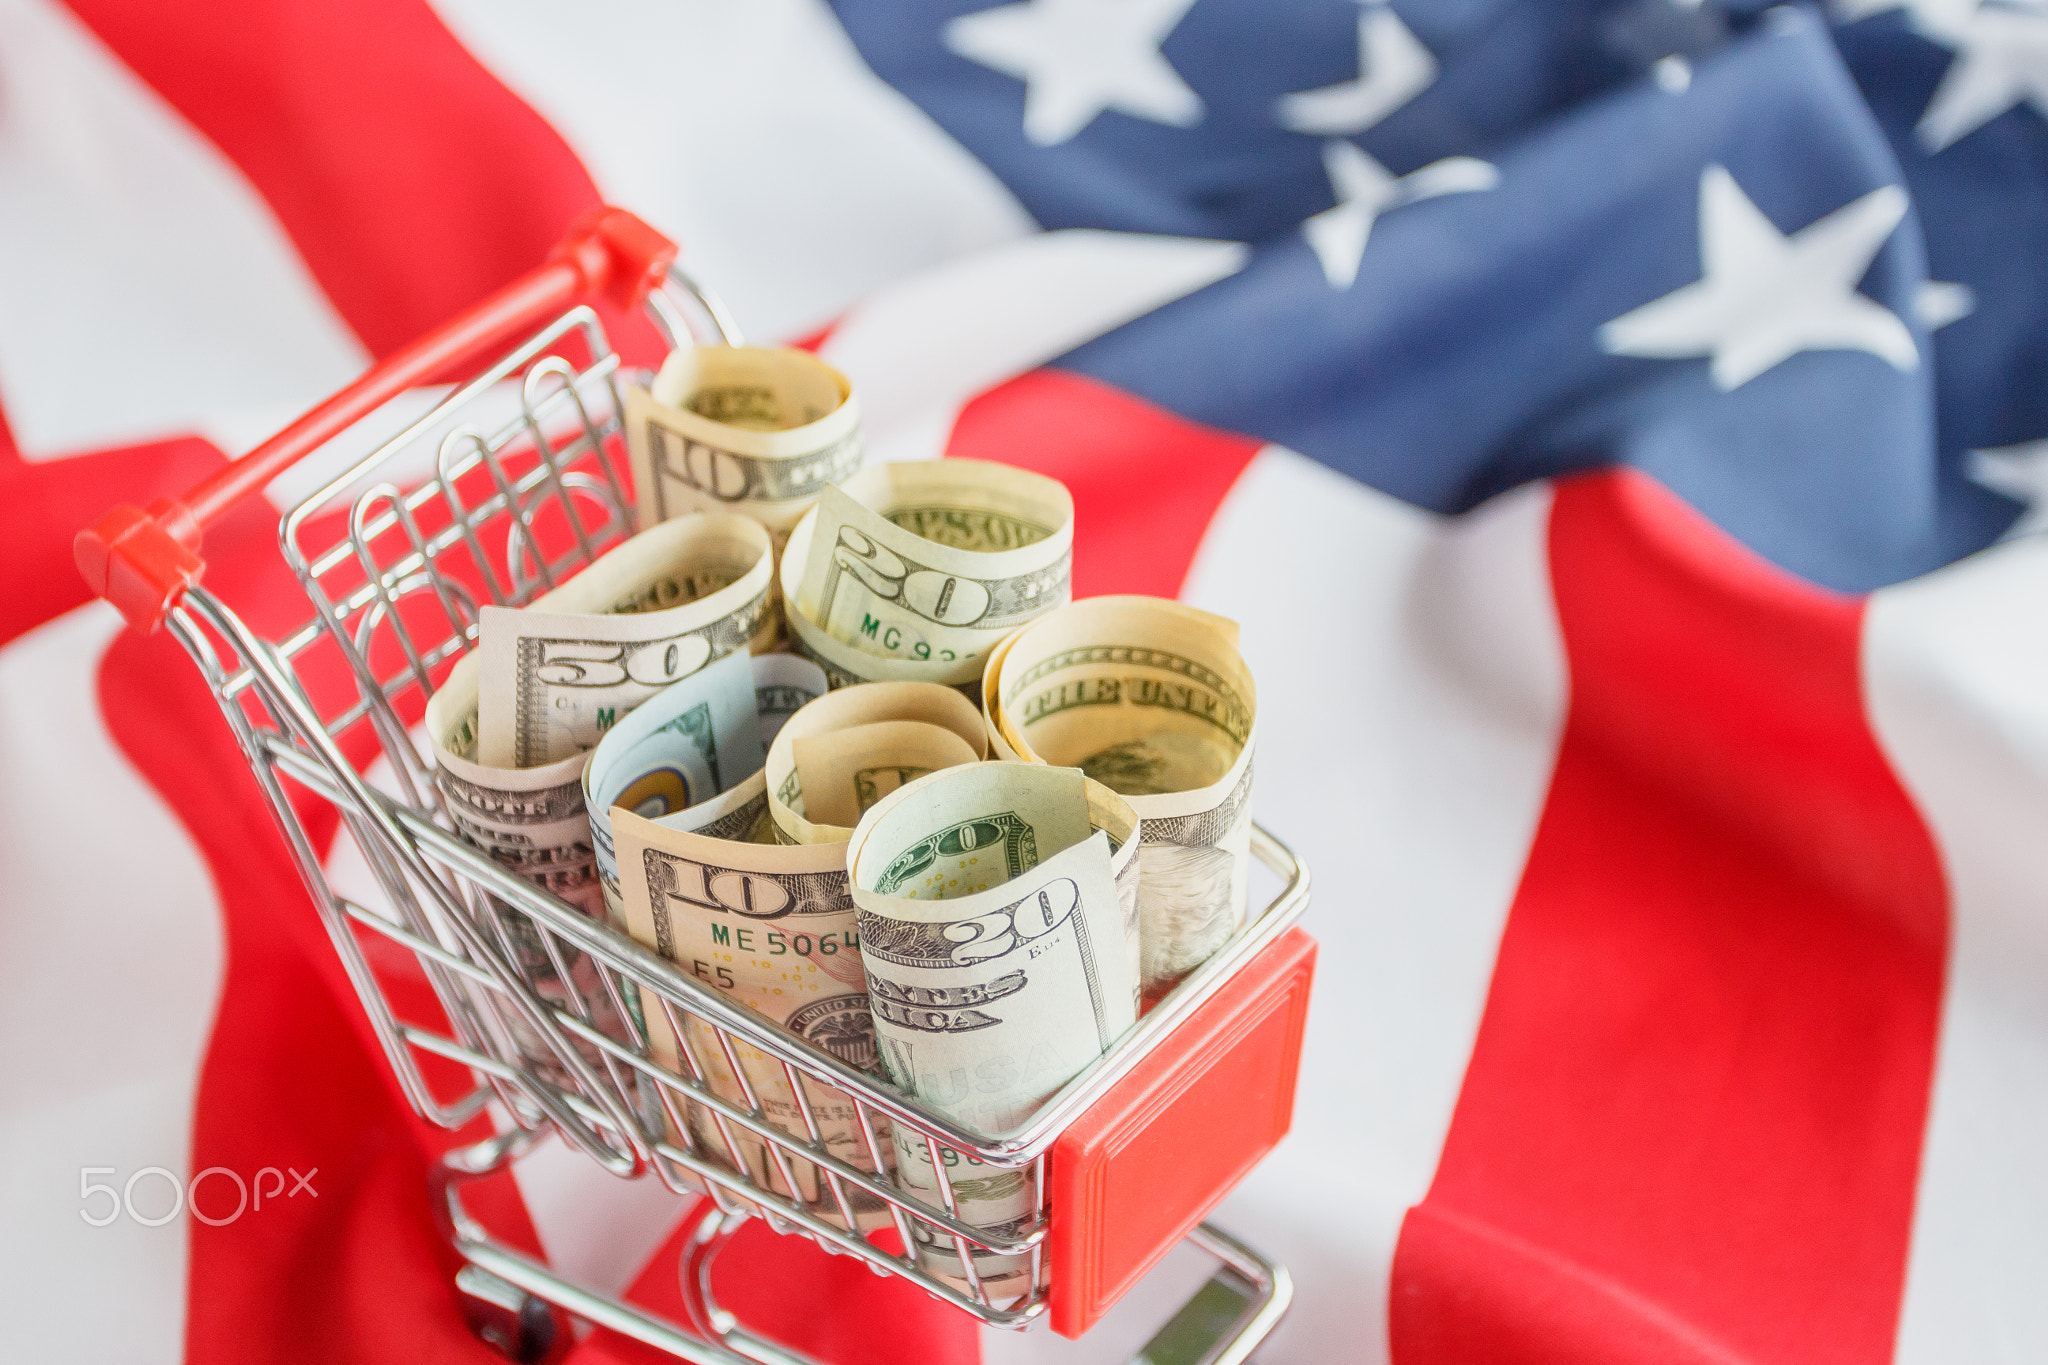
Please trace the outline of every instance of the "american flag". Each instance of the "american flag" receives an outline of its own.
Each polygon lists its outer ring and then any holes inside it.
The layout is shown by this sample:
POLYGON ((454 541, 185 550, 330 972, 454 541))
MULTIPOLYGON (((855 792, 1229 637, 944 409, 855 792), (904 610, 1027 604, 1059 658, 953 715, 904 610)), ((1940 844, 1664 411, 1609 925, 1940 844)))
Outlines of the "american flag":
MULTIPOLYGON (((22 1360, 492 1360, 461 1322, 426 1200, 435 1135, 405 1110, 218 714, 174 644, 125 633, 70 568, 70 536, 110 505, 177 493, 413 337, 533 265, 579 212, 612 201, 675 235, 756 339, 815 345, 859 386, 872 458, 991 457, 1061 477, 1077 496, 1076 592, 1160 592, 1239 618, 1264 699, 1257 814, 1315 865, 1322 960, 1294 1135, 1217 1216, 1296 1271, 1299 1301, 1264 1358, 1309 1361, 2039 1362, 2048 1350, 2048 542, 2034 536, 2048 495, 2048 7, 2039 0, 1840 0, 1826 8, 1699 0, 652 0, 219 0, 203 7, 0 0, 0 1218, 0 1320, 22 1360), (313 1171, 309 1189, 223 1222, 224 1175, 313 1171), (119 1218, 85 1187, 135 1184, 119 1218)), ((1172 1261, 1090 1340, 976 1335, 960 1317, 754 1225, 724 1278, 741 1316, 833 1361, 1096 1361, 1128 1354, 1183 1284, 1172 1261)), ((485 1201, 501 1228, 595 1285, 669 1303, 676 1201, 558 1150, 533 1159, 485 1201)), ((210 585, 258 615, 301 616, 265 503, 209 537, 210 585)), ((600 1332, 576 1360, 641 1359, 600 1332)))

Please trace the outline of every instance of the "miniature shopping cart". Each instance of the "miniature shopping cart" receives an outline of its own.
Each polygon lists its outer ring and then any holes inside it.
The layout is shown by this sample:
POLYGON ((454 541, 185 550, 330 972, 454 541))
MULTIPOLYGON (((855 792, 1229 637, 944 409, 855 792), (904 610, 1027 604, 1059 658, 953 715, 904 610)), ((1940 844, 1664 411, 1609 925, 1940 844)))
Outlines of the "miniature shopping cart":
POLYGON ((166 622, 205 676, 272 807, 326 928, 407 1098, 422 1116, 452 1131, 492 1111, 499 1135, 449 1152, 439 1172, 436 1208, 464 1266, 456 1281, 477 1331, 519 1360, 545 1356, 563 1310, 694 1362, 801 1362, 804 1358, 741 1327, 714 1299, 709 1272, 718 1250, 750 1216, 898 1276, 990 1325, 1080 1334, 1179 1241, 1213 1254, 1221 1268, 1148 1349, 1150 1361, 1243 1362, 1283 1315, 1291 1294, 1286 1272, 1201 1220, 1288 1129, 1315 946, 1294 924, 1307 902, 1308 873, 1275 838, 1255 830, 1252 847, 1281 890, 1224 948, 1151 1009, 1120 1044, 1013 1133, 987 1139, 770 1024, 480 852, 457 835, 412 732, 432 691, 477 639, 480 606, 526 604, 636 529, 623 471, 622 364, 606 330, 635 326, 642 307, 669 344, 739 340, 723 307, 674 265, 675 247, 629 213, 607 208, 582 221, 542 267, 398 354, 182 499, 114 510, 77 539, 78 561, 91 586, 145 631, 166 622), (652 1173, 675 1190, 698 1194, 679 1270, 688 1324, 674 1324, 574 1284, 494 1238, 464 1210, 463 1183, 515 1161, 551 1130, 622 1179, 652 1173), (265 639, 201 583, 201 529, 265 494, 286 506, 279 543, 315 614, 265 639), (961 1222, 942 1148, 1026 1178, 1037 1213, 998 1233, 961 1222), (893 1185, 874 1134, 880 1120, 927 1140, 944 1209, 921 1203, 893 1185), (834 1156, 809 1118, 817 1086, 851 1098, 870 1157, 866 1170, 834 1156), (734 1051, 749 1044, 778 1064, 810 1132, 778 1127, 734 1051), (361 851, 377 890, 348 895, 324 866, 316 831, 336 814, 361 851), (1001 1301, 975 1275, 975 1251, 1029 1259, 1029 1290, 1001 1301), (658 1009, 681 1048, 671 1067, 657 1060, 645 1021, 658 1009), (444 1019, 406 1020, 393 1002, 423 1003, 422 973, 444 1019), (884 1211, 889 1227, 864 1236, 854 1206, 884 1211), (708 1083, 710 1070, 740 1078, 737 1099, 708 1083))

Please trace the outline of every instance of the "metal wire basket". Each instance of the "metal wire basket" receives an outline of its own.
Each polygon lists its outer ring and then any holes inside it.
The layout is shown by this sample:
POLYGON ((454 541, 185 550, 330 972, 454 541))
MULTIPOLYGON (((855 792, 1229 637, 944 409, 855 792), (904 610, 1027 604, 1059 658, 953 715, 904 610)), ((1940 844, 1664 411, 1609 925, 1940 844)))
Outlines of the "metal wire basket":
POLYGON ((751 1216, 901 1278, 990 1325, 1021 1328, 1048 1314, 1059 1331, 1077 1335, 1182 1237, 1215 1256, 1231 1313, 1202 1300, 1199 1329, 1176 1334, 1183 1359, 1242 1361, 1280 1318, 1291 1291, 1284 1271, 1200 1219, 1287 1127, 1314 945, 1291 927, 1307 903, 1308 873, 1276 839, 1256 829, 1251 848, 1281 889, 1228 944, 1147 1013, 1129 1035, 1015 1131, 988 1139, 781 1030, 480 852, 456 833, 413 731, 433 690, 477 638, 481 604, 524 605, 636 529, 623 480, 622 366, 597 305, 644 306, 669 344, 740 339, 725 309, 673 263, 674 247, 623 210, 604 210, 581 223, 545 266, 389 360, 183 500, 116 510, 79 537, 79 561, 93 587, 144 629, 165 621, 203 673, 271 805, 323 922, 407 1099, 433 1124, 460 1129, 498 1101, 499 1136, 449 1153, 437 1178, 445 1231, 467 1263, 458 1281, 477 1329, 516 1357, 544 1348, 551 1304, 692 1361, 802 1361, 720 1310, 709 1277, 718 1248, 751 1216), (462 1183, 516 1159, 551 1130, 622 1179, 646 1175, 700 1196, 680 1273, 691 1331, 574 1284, 492 1237, 463 1208, 462 1183), (314 611, 301 625, 266 640, 199 582, 201 529, 244 500, 297 480, 279 542, 314 611), (941 1149, 1026 1178, 1036 1210, 1021 1231, 997 1233, 961 1222, 941 1149), (309 817, 322 802, 338 813, 375 877, 380 905, 346 897, 329 878, 309 817), (926 1139, 944 1207, 932 1208, 897 1188, 874 1135, 881 1122, 926 1139), (380 939, 416 961, 445 1018, 403 1020, 368 946, 380 939), (822 1085, 851 1099, 871 1170, 833 1156, 812 1119, 809 1096, 822 1085), (332 437, 372 415, 398 428, 348 468, 313 476, 332 437), (737 1049, 772 1057, 804 1123, 792 1132, 772 1119, 737 1049), (997 1300, 975 1272, 973 1251, 1029 1258, 1023 1296, 997 1300), (415 415, 397 414, 393 401, 450 372, 469 376, 415 415), (451 1097, 430 1085, 423 1057, 459 1062, 472 1083, 451 1097), (657 1060, 644 1022, 658 1010, 678 1044, 673 1067, 657 1060), (862 1234, 856 1207, 884 1210, 896 1239, 862 1234), (709 1084, 710 1060, 739 1081, 737 1098, 709 1084), (931 1248, 946 1248, 954 1275, 933 1269, 931 1248), (1155 1148, 1177 1134, 1171 1170, 1155 1148))

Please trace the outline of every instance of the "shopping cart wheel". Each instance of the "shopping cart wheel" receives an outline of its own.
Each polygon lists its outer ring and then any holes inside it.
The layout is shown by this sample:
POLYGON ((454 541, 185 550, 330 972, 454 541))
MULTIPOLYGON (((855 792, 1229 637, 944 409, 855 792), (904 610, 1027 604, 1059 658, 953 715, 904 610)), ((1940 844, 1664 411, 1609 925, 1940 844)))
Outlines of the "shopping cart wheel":
POLYGON ((476 1266, 467 1264, 456 1276, 456 1288, 471 1329, 481 1339, 518 1365, 536 1365, 557 1358, 572 1340, 566 1324, 549 1303, 476 1266))

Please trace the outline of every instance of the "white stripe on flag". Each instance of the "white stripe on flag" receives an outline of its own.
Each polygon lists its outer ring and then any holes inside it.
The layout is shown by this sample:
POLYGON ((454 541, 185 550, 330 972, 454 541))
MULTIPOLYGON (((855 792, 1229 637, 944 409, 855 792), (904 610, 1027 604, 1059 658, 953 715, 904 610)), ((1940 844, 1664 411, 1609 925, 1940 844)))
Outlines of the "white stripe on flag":
MULTIPOLYGON (((1255 815, 1310 862, 1316 881, 1306 926, 1321 946, 1292 1137, 1219 1210, 1218 1221, 1294 1271, 1298 1298, 1269 1350, 1274 1360, 1384 1361, 1389 1267, 1402 1218, 1431 1182, 1483 1009, 1498 943, 1547 792, 1564 718, 1567 668, 1550 590, 1547 485, 1528 486, 1456 521, 1429 516, 1281 448, 1257 455, 1213 521, 1182 596, 1238 620, 1260 690, 1255 815)), ((1167 1264, 1090 1339, 985 1336, 986 1365, 1122 1360, 1186 1291, 1189 1264, 1167 1264)))
POLYGON ((0 228, 0 396, 24 458, 38 460, 188 433, 222 410, 303 408, 353 377, 367 363, 363 351, 313 282, 265 204, 227 160, 53 0, 0 1, 0 228))
POLYGON ((910 102, 871 72, 822 0, 630 0, 572 14, 542 0, 432 0, 440 16, 477 58, 546 118, 577 153, 608 200, 638 212, 685 244, 686 260, 725 296, 750 340, 777 341, 818 328, 874 288, 902 274, 1028 233, 1035 226, 1000 181, 910 102))
POLYGON ((934 458, 941 454, 961 407, 974 397, 1095 337, 1238 271, 1248 255, 1240 243, 1072 229, 1041 234, 927 270, 879 291, 850 311, 821 347, 821 355, 848 373, 860 394, 863 434, 872 462, 934 458))
POLYGON ((694 1200, 672 1192, 651 1174, 634 1182, 621 1181, 558 1137, 552 1137, 513 1167, 518 1188, 550 1265, 576 1282, 604 1293, 621 1294, 636 1280, 694 1200))
POLYGON ((1864 633, 1867 703, 1874 730, 1940 848, 1951 890, 1950 958, 1896 1358, 1900 1365, 2039 1361, 2048 1357, 2048 1243, 2040 1213, 2048 1204, 2048 617, 2048 539, 2034 536, 1873 597, 1864 633))
MULTIPOLYGON (((85 1178, 120 1188, 147 1167, 161 1167, 182 1185, 188 1174, 196 1086, 225 965, 218 902, 205 862, 178 821, 115 746, 98 712, 98 663, 122 624, 109 606, 94 602, 54 621, 0 649, 0 865, 6 876, 5 912, 0 915, 0 1038, 0 1183, 0 1320, 19 1359, 120 1361, 132 1365, 180 1359, 185 1324, 188 1212, 150 1228, 124 1209, 107 1227, 88 1226, 81 1213, 105 1218, 108 1196, 81 1200, 82 1167, 113 1168, 85 1178)), ((172 1206, 170 1181, 150 1174, 133 1185, 134 1212, 154 1220, 172 1206)))

